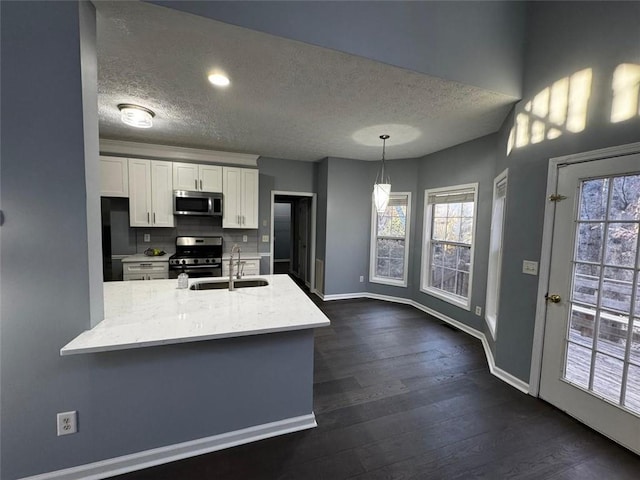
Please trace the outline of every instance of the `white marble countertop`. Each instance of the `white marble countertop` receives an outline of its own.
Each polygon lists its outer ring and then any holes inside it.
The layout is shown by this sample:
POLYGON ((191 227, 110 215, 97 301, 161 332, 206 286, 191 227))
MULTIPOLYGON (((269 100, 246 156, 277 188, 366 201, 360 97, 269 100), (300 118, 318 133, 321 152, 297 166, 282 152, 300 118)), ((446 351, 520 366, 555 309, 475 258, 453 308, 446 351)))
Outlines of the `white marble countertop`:
POLYGON ((121 259, 122 263, 135 262, 168 262, 169 258, 172 254, 168 252, 164 255, 158 256, 148 256, 144 254, 135 254, 126 256, 121 259))
MULTIPOLYGON (((262 275, 250 279, 263 278, 269 282, 269 286, 240 288, 230 292, 226 289, 216 290, 201 290, 177 289, 177 280, 156 280, 141 282, 105 282, 104 289, 105 319, 93 328, 82 333, 62 348, 60 354, 65 355, 137 348, 151 346, 253 335, 329 326, 329 320, 296 284, 286 275, 262 275)), ((220 278, 189 280, 189 284, 206 280, 220 281, 220 278)))

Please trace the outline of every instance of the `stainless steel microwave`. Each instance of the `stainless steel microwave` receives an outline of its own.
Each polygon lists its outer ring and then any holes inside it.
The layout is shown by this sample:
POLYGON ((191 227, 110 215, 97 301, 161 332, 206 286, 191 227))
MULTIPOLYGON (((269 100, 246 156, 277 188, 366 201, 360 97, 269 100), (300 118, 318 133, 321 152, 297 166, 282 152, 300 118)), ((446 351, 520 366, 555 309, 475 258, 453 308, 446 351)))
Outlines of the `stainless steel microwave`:
POLYGON ((214 216, 222 216, 222 211, 223 197, 222 193, 203 192, 179 190, 174 190, 173 201, 173 209, 174 215, 214 216))

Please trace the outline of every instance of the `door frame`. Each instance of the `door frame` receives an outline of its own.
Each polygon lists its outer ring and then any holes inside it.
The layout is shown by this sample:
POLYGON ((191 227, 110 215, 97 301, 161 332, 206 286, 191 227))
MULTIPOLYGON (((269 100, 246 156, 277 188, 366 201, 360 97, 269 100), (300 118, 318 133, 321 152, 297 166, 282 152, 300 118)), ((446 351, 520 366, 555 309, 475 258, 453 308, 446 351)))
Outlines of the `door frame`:
POLYGON ((307 192, 284 191, 276 190, 271 190, 270 222, 270 253, 269 272, 272 276, 274 267, 274 221, 275 197, 279 195, 298 197, 306 197, 311 198, 311 212, 310 224, 311 230, 310 234, 309 263, 309 285, 310 293, 316 293, 315 278, 316 235, 317 196, 317 193, 307 192))
MULTIPOLYGON (((534 332, 531 361, 529 384, 529 394, 538 397, 539 395, 546 320, 546 304, 545 295, 548 291, 551 262, 551 249, 553 238, 553 229, 555 217, 555 204, 547 200, 545 206, 540 261, 534 332)), ((606 159, 620 156, 640 153, 640 142, 634 143, 552 158, 549 160, 546 192, 545 199, 556 192, 558 177, 558 170, 561 165, 565 165, 606 159)))

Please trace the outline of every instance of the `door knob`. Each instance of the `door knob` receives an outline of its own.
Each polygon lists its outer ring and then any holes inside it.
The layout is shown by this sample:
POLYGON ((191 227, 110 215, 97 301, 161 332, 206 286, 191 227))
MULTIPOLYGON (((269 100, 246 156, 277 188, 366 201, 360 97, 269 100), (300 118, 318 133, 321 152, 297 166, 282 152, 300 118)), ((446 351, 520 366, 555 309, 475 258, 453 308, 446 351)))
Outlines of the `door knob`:
POLYGON ((556 294, 551 294, 553 295, 547 295, 546 298, 549 302, 554 303, 558 303, 562 300, 561 299, 560 295, 556 294))

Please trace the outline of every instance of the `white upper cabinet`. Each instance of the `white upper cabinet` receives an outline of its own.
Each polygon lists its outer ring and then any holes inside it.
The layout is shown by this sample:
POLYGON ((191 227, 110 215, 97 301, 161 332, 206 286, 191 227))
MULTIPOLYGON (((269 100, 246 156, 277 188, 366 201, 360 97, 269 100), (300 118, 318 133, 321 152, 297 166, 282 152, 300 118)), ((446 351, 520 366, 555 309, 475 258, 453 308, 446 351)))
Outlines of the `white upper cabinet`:
POLYGON ((199 165, 199 181, 200 191, 207 192, 223 192, 223 179, 222 166, 212 165, 199 165))
POLYGON ((259 182, 258 170, 233 167, 223 167, 223 228, 243 228, 258 229, 258 202, 259 182))
POLYGON ((174 220, 172 204, 173 192, 173 183, 172 166, 170 162, 136 159, 128 159, 130 227, 174 227, 174 220))
POLYGON ((173 162, 173 188, 176 190, 200 191, 207 192, 222 192, 222 167, 215 165, 207 165, 183 163, 173 162))
POLYGON ((171 163, 160 161, 151 161, 152 207, 152 226, 157 227, 174 227, 173 202, 173 187, 171 163))
POLYGON ((128 164, 127 158, 106 156, 100 156, 101 187, 101 196, 118 197, 129 197, 128 164))

